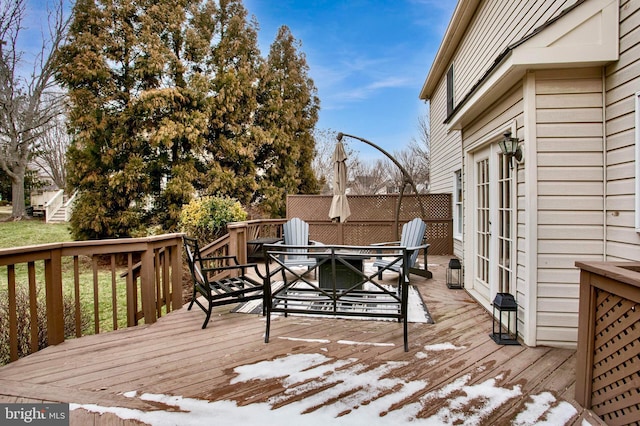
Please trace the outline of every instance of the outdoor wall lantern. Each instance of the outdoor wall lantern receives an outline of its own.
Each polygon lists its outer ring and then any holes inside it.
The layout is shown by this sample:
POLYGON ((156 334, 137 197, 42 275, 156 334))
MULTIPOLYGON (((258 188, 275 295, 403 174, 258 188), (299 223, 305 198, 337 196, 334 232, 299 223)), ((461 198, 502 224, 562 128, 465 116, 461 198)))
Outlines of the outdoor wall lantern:
POLYGON ((446 284, 449 289, 459 289, 463 288, 462 277, 462 266, 460 260, 456 258, 452 258, 449 262, 447 271, 446 284))
POLYGON ((503 155, 507 156, 510 162, 510 167, 513 168, 512 158, 515 158, 517 162, 521 162, 523 159, 523 153, 520 147, 520 140, 516 137, 512 137, 511 131, 504 132, 504 138, 498 142, 498 144, 503 155))
POLYGON ((506 293, 497 293, 497 294, 492 304, 493 306, 493 326, 492 333, 490 336, 497 344, 504 345, 519 345, 517 338, 518 334, 517 329, 518 322, 517 317, 517 304, 513 295, 506 293), (511 334, 511 319, 513 313, 515 328, 515 332, 511 334), (502 319, 504 313, 506 313, 507 318, 506 327, 504 324, 502 319))

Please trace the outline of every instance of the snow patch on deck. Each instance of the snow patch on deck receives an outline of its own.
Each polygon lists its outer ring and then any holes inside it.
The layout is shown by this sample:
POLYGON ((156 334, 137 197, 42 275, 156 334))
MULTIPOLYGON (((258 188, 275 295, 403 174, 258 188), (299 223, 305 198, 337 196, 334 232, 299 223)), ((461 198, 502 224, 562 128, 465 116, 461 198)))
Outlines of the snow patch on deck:
MULTIPOLYGON (((176 411, 154 411, 148 412, 120 407, 105 407, 92 404, 70 404, 70 410, 82 409, 98 413, 112 413, 123 419, 134 419, 156 426, 183 424, 192 426, 209 425, 214 421, 220 424, 258 425, 262 426, 281 425, 284 418, 290 423, 308 426, 345 425, 362 425, 371 426, 395 424, 416 426, 465 424, 480 425, 497 410, 512 404, 523 394, 520 385, 503 387, 499 384, 505 379, 500 375, 474 384, 472 374, 465 375, 434 390, 427 391, 429 380, 408 380, 401 377, 416 371, 425 353, 464 349, 450 344, 426 346, 414 362, 389 361, 369 366, 356 358, 336 359, 320 354, 292 354, 275 359, 237 367, 230 385, 259 381, 275 381, 284 389, 264 402, 238 405, 236 401, 208 401, 169 395, 132 392, 123 393, 126 397, 158 402, 174 407, 176 411)), ((551 393, 545 392, 527 398, 521 412, 514 417, 512 425, 564 425, 578 412, 570 403, 557 401, 551 393)))

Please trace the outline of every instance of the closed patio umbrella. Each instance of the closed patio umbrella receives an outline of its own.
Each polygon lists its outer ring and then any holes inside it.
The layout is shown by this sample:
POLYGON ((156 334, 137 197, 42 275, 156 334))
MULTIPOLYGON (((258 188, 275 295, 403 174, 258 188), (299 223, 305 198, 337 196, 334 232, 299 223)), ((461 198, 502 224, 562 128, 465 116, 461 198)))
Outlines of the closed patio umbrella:
POLYGON ((337 220, 340 222, 345 222, 347 218, 351 214, 346 194, 347 178, 347 172, 346 161, 347 157, 342 142, 338 140, 333 155, 334 168, 333 191, 333 197, 329 213, 329 217, 333 220, 337 220))

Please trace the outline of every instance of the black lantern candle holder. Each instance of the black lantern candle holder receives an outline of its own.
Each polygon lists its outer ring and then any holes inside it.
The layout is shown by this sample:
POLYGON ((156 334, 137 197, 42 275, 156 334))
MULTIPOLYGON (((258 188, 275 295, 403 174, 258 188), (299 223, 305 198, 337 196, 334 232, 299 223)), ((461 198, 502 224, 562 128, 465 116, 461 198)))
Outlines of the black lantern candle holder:
POLYGON ((519 345, 517 328, 518 324, 517 313, 518 307, 514 296, 508 293, 497 293, 497 294, 492 304, 493 306, 493 328, 492 333, 490 336, 497 344, 504 345, 519 345), (511 334, 511 322, 512 312, 514 318, 515 328, 515 332, 511 334), (503 314, 505 312, 507 317, 506 330, 502 320, 503 314))
POLYGON ((460 261, 456 258, 452 258, 449 262, 447 270, 446 282, 448 289, 459 289, 463 288, 462 275, 462 266, 460 261))

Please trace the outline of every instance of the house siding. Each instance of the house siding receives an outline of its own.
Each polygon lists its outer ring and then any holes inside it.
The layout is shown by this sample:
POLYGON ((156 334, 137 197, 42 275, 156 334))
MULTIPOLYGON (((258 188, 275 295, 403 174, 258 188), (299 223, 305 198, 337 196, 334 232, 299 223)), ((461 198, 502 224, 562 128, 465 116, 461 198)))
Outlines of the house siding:
POLYGON ((539 71, 535 73, 535 102, 537 157, 538 195, 537 256, 536 345, 569 346, 577 340, 579 281, 579 271, 575 267, 575 260, 603 260, 604 240, 604 190, 603 127, 602 123, 603 109, 602 68, 539 71))
POLYGON ((446 81, 443 77, 438 87, 431 102, 430 119, 431 163, 433 166, 430 172, 430 181, 431 187, 430 191, 434 193, 453 193, 453 173, 457 170, 461 168, 461 151, 460 132, 456 131, 448 132, 446 128, 443 124, 446 118, 446 81))
MULTIPOLYGON (((443 123, 446 119, 446 76, 442 77, 430 103, 430 111, 429 120, 431 132, 430 137, 431 144, 430 149, 431 155, 430 162, 432 166, 430 170, 430 193, 446 193, 453 194, 454 172, 462 169, 461 142, 460 131, 448 131, 443 123)), ((453 247, 454 255, 461 259, 463 255, 462 250, 462 242, 456 238, 453 247)))
POLYGON ((606 183, 606 261, 637 261, 640 257, 640 237, 635 231, 635 175, 636 171, 635 156, 635 93, 640 90, 640 1, 620 1, 620 59, 605 68, 605 77, 606 183))
MULTIPOLYGON (((549 44, 550 56, 540 56, 540 63, 521 61, 531 45, 562 34, 563 29, 579 28, 558 43, 580 49, 584 27, 580 18, 602 6, 607 20, 613 17, 611 2, 564 0, 521 1, 483 0, 469 3, 474 12, 461 8, 459 17, 464 29, 446 40, 454 40, 455 45, 444 43, 436 71, 454 64, 454 104, 459 107, 453 117, 446 117, 446 76, 428 77, 422 94, 429 98, 431 107, 432 166, 433 188, 439 192, 452 192, 453 172, 464 164, 463 189, 472 191, 474 155, 483 155, 482 147, 496 142, 500 132, 509 127, 516 130, 525 152, 524 162, 518 165, 516 190, 515 265, 511 268, 515 277, 521 331, 525 344, 575 348, 577 341, 579 274, 575 261, 638 261, 640 257, 640 234, 636 232, 636 133, 635 93, 640 91, 640 0, 619 0, 619 60, 604 67, 605 61, 615 60, 612 21, 603 20, 601 30, 611 55, 575 57, 579 60, 557 60, 551 55, 562 51, 549 44), (574 4, 575 9, 524 43, 513 45, 574 4), (513 49, 503 62, 495 62, 512 44, 513 49), (486 74, 496 64, 495 73, 486 74)), ((465 264, 465 284, 470 294, 491 311, 491 289, 475 284, 472 277, 476 249, 472 243, 473 201, 465 192, 465 218, 464 241, 456 246, 465 264)), ((594 38, 585 41, 598 47, 594 38)))
POLYGON ((522 0, 518 1, 508 0, 491 1, 485 0, 480 5, 453 59, 454 67, 454 104, 458 104, 477 82, 484 73, 492 66, 494 61, 508 46, 524 37, 532 31, 557 15, 564 9, 575 2, 570 0, 563 1, 551 0, 540 1, 522 0))
MULTIPOLYGON (((526 0, 516 1, 508 0, 492 1, 486 0, 481 2, 478 11, 468 27, 467 33, 447 69, 453 64, 454 68, 453 90, 455 107, 491 66, 496 57, 502 53, 507 46, 520 39, 537 27, 557 15, 574 1, 570 0, 561 1, 555 0, 536 1, 526 0)), ((461 144, 461 135, 458 130, 449 131, 445 122, 447 118, 446 103, 446 73, 444 73, 430 99, 430 133, 431 148, 430 191, 434 193, 453 193, 453 173, 462 168, 461 144)), ((462 241, 454 240, 454 255, 461 258, 463 254, 462 241)))

